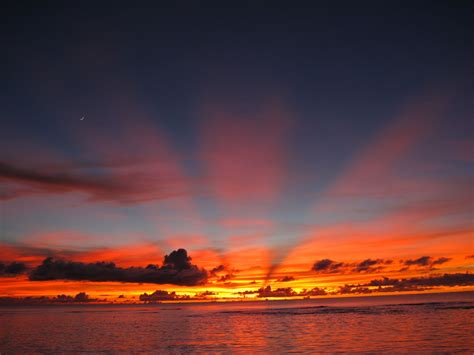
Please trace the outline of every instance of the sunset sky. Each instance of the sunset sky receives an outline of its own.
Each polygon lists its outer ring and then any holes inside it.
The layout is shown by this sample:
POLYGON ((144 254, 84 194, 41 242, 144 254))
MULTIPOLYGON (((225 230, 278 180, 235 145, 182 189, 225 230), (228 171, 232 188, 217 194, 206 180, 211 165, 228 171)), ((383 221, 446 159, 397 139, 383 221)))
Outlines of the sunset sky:
POLYGON ((198 3, 178 1, 160 9, 75 4, 75 8, 22 7, 21 3, 5 8, 2 15, 3 70, 0 121, 0 298, 38 296, 74 302, 74 295, 84 291, 89 298, 119 302, 175 300, 292 298, 474 290, 474 216, 473 164, 474 64, 473 26, 468 17, 471 9, 447 3, 405 2, 406 8, 377 2, 341 7, 332 2, 321 2, 319 8, 289 8, 245 2, 225 7, 198 7, 198 3))

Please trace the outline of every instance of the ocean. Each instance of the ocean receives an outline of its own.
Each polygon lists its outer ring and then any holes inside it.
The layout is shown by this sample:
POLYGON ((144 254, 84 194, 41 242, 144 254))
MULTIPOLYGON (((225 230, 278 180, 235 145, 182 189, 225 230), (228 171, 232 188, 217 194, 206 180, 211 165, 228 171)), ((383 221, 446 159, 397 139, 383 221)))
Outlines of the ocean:
POLYGON ((276 301, 182 304, 126 305, 71 305, 0 307, 0 353, 101 353, 263 353, 368 352, 420 352, 434 353, 459 352, 472 353, 474 349, 474 292, 442 294, 390 296, 276 301))

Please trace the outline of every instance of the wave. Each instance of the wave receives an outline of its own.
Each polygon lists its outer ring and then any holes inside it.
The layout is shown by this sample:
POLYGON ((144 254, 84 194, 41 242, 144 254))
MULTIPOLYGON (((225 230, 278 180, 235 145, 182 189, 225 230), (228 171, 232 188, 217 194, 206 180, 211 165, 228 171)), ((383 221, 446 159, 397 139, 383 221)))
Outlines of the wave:
POLYGON ((423 307, 433 311, 450 310, 455 310, 460 309, 465 310, 474 309, 474 302, 448 302, 444 303, 440 302, 425 302, 427 303, 403 304, 397 304, 383 305, 346 307, 342 306, 322 306, 306 307, 284 308, 260 309, 253 310, 249 309, 241 310, 231 310, 221 311, 217 313, 245 315, 266 315, 270 316, 275 315, 293 315, 324 314, 341 314, 346 313, 369 314, 401 314, 413 311, 413 308, 423 307))

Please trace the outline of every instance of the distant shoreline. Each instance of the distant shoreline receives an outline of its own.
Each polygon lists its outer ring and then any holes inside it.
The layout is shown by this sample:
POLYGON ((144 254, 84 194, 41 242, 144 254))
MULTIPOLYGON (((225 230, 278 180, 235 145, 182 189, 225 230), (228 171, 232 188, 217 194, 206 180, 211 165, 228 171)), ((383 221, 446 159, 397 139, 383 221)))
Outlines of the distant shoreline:
POLYGON ((273 304, 280 303, 307 302, 313 303, 317 302, 323 305, 327 303, 331 306, 335 303, 357 303, 356 300, 364 300, 366 304, 360 305, 377 305, 400 304, 410 304, 408 299, 425 298, 439 298, 441 302, 460 302, 450 298, 457 298, 455 296, 472 298, 470 301, 474 302, 474 290, 463 291, 418 293, 411 293, 391 295, 363 295, 324 297, 305 298, 255 299, 214 300, 178 301, 173 300, 157 302, 134 302, 136 303, 119 302, 51 302, 29 301, 29 299, 9 297, 0 297, 0 308, 17 307, 56 306, 60 307, 81 306, 91 306, 95 307, 104 306, 117 306, 121 307, 134 306, 149 306, 180 305, 184 306, 191 305, 240 304, 264 304, 270 302, 273 304), (408 302, 378 303, 384 300, 405 300, 408 302), (448 298, 442 301, 443 296, 448 298))

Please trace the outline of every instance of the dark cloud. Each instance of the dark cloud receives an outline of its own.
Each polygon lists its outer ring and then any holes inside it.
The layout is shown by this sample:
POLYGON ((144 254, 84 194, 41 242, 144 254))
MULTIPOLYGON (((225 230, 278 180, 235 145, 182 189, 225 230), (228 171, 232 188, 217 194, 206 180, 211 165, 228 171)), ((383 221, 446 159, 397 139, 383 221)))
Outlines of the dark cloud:
POLYGON ((357 264, 356 265, 352 270, 354 272, 364 272, 368 273, 381 271, 386 267, 384 266, 390 264, 394 261, 390 260, 378 259, 371 259, 369 258, 357 264))
POLYGON ((257 298, 271 298, 269 297, 278 298, 303 297, 318 296, 326 295, 328 294, 324 289, 316 287, 312 289, 304 289, 300 292, 296 292, 295 290, 290 287, 286 288, 282 288, 272 289, 270 285, 256 290, 248 290, 237 292, 240 296, 245 296, 253 294, 257 294, 257 298))
POLYGON ((96 299, 91 299, 85 292, 81 292, 77 294, 74 297, 66 295, 58 295, 55 300, 58 302, 75 303, 73 302, 80 303, 84 303, 96 301, 96 299))
POLYGON ((439 287, 443 286, 447 287, 464 286, 470 286, 474 285, 474 274, 464 273, 457 273, 453 274, 449 274, 421 277, 404 278, 400 279, 388 278, 376 279, 364 284, 350 285, 346 285, 340 288, 339 293, 342 294, 361 293, 384 292, 420 291, 431 289, 435 287, 439 287))
POLYGON ((367 287, 364 287, 360 285, 354 286, 356 285, 345 285, 340 287, 338 292, 335 293, 338 294, 365 294, 372 293, 373 291, 367 287))
POLYGON ((235 293, 237 294, 244 297, 244 298, 248 295, 255 294, 259 293, 259 290, 243 290, 245 291, 240 291, 235 293))
POLYGON ((403 278, 399 279, 385 277, 381 279, 374 279, 369 282, 360 284, 347 284, 341 287, 335 292, 329 292, 322 288, 316 287, 310 290, 304 289, 300 292, 297 292, 290 287, 273 289, 269 286, 255 290, 248 290, 237 292, 238 295, 245 297, 248 295, 256 294, 258 298, 279 298, 302 297, 319 296, 345 294, 366 294, 386 292, 426 291, 437 287, 474 286, 474 274, 466 273, 457 273, 453 274, 435 275, 424 277, 403 278))
POLYGON ((469 255, 465 257, 467 259, 474 258, 474 255, 469 255))
POLYGON ((191 264, 191 259, 187 254, 186 250, 179 249, 164 257, 164 262, 162 266, 153 265, 149 265, 145 268, 141 267, 134 267, 124 268, 118 267, 113 263, 102 262, 92 263, 86 263, 60 260, 50 257, 44 260, 42 264, 35 268, 29 275, 29 279, 33 281, 60 280, 92 281, 99 282, 112 281, 119 282, 142 283, 167 284, 182 285, 191 286, 204 284, 207 280, 207 273, 204 269, 200 269, 195 265, 191 264))
POLYGON ((447 286, 451 287, 456 286, 467 286, 474 285, 474 274, 466 273, 456 273, 452 274, 448 274, 422 277, 405 278, 399 279, 384 278, 380 280, 372 280, 367 286, 385 286, 389 285, 393 286, 403 284, 409 285, 424 286, 436 287, 437 286, 447 286))
POLYGON ((5 263, 1 263, 0 261, 0 276, 13 276, 25 273, 27 270, 27 266, 23 263, 17 262, 5 263))
MULTIPOLYGON (((313 264, 312 270, 322 274, 343 273, 375 273, 383 271, 389 265, 393 264, 393 260, 389 259, 380 259, 382 258, 374 259, 369 258, 359 262, 352 263, 342 262, 337 262, 330 259, 322 259, 313 264)), ((436 259, 429 256, 423 256, 415 259, 400 260, 400 264, 404 266, 400 271, 404 271, 412 267, 434 269, 435 266, 443 264, 451 260, 451 258, 443 257, 436 259)))
POLYGON ((285 276, 276 280, 278 281, 276 282, 290 282, 295 280, 296 279, 292 276, 285 276))
POLYGON ((27 187, 31 193, 57 193, 74 192, 84 192, 97 197, 101 196, 103 198, 118 192, 123 191, 124 187, 104 177, 87 177, 76 172, 74 174, 62 172, 51 173, 18 167, 5 163, 0 163, 0 179, 23 185, 27 187))
POLYGON ((271 286, 267 286, 264 288, 260 288, 258 291, 258 297, 262 298, 273 297, 281 297, 283 298, 288 297, 292 297, 297 296, 297 293, 291 288, 290 287, 286 288, 278 288, 274 290, 271 289, 271 286))
POLYGON ((229 281, 235 276, 232 274, 227 274, 225 275, 224 275, 220 277, 219 277, 217 281, 220 282, 224 282, 224 283, 229 281))
POLYGON ((193 299, 208 299, 209 297, 213 297, 217 295, 217 293, 216 292, 205 290, 207 291, 199 292, 201 293, 196 293, 193 297, 193 299))
POLYGON ((412 259, 406 260, 405 259, 404 264, 408 266, 414 265, 423 266, 427 266, 431 264, 432 260, 433 259, 429 256, 423 256, 417 259, 412 259))
POLYGON ((323 259, 314 263, 312 270, 317 272, 320 273, 335 273, 340 272, 342 268, 346 266, 346 264, 338 262, 328 259, 323 259))
POLYGON ((185 300, 207 300, 212 299, 212 296, 218 295, 214 292, 210 291, 205 291, 198 293, 193 296, 185 295, 179 295, 174 291, 170 292, 163 290, 157 290, 150 294, 144 293, 139 296, 139 300, 146 303, 155 303, 164 301, 185 300))
POLYGON ((315 288, 308 290, 304 289, 298 294, 301 296, 307 296, 305 297, 314 296, 320 296, 329 294, 325 290, 321 288, 315 287, 315 288))
POLYGON ((313 266, 312 270, 318 273, 348 273, 352 272, 363 273, 361 272, 368 273, 378 272, 386 268, 385 267, 393 262, 393 260, 385 259, 370 259, 370 258, 357 263, 336 262, 330 259, 323 259, 316 262, 313 266))
POLYGON ((210 271, 210 276, 213 277, 217 277, 217 282, 227 283, 232 279, 235 277, 234 272, 238 272, 239 271, 234 269, 230 270, 229 270, 227 266, 221 264, 210 271), (218 274, 224 272, 227 271, 227 274, 221 275, 218 274))
POLYGON ((445 263, 453 259, 445 257, 441 257, 433 261, 432 265, 440 265, 445 263))
POLYGON ((191 263, 191 257, 187 253, 186 249, 177 249, 179 250, 172 251, 169 255, 165 255, 163 264, 162 268, 180 270, 187 270, 193 268, 193 266, 191 263))
POLYGON ((225 265, 222 265, 222 264, 210 270, 210 274, 214 276, 215 274, 226 270, 226 269, 225 265))
POLYGON ((422 257, 415 259, 410 259, 403 261, 403 263, 406 267, 401 270, 406 270, 412 266, 426 268, 432 269, 435 267, 434 266, 443 264, 451 260, 451 258, 443 257, 436 259, 430 256, 422 256, 422 257))
POLYGON ((39 194, 57 194, 75 192, 85 193, 91 201, 113 201, 121 203, 132 203, 164 199, 187 194, 187 183, 183 178, 177 177, 173 178, 167 177, 157 181, 156 177, 149 176, 143 173, 136 173, 136 176, 126 175, 118 175, 106 165, 98 166, 104 173, 99 175, 79 164, 75 168, 61 169, 57 167, 44 171, 38 169, 25 168, 6 163, 0 161, 0 181, 9 182, 22 187, 7 190, 1 195, 0 199, 12 199, 26 195, 39 194))
POLYGON ((157 290, 150 294, 144 293, 139 296, 139 300, 146 303, 152 303, 164 301, 175 300, 186 300, 191 298, 187 295, 183 296, 177 295, 175 291, 171 292, 166 291, 162 290, 157 290))
POLYGON ((0 305, 19 305, 42 304, 52 304, 63 303, 67 304, 72 303, 82 303, 99 302, 104 301, 95 298, 91 298, 84 292, 80 292, 74 296, 62 294, 52 297, 43 296, 37 297, 23 297, 19 298, 13 297, 0 297, 0 305))

